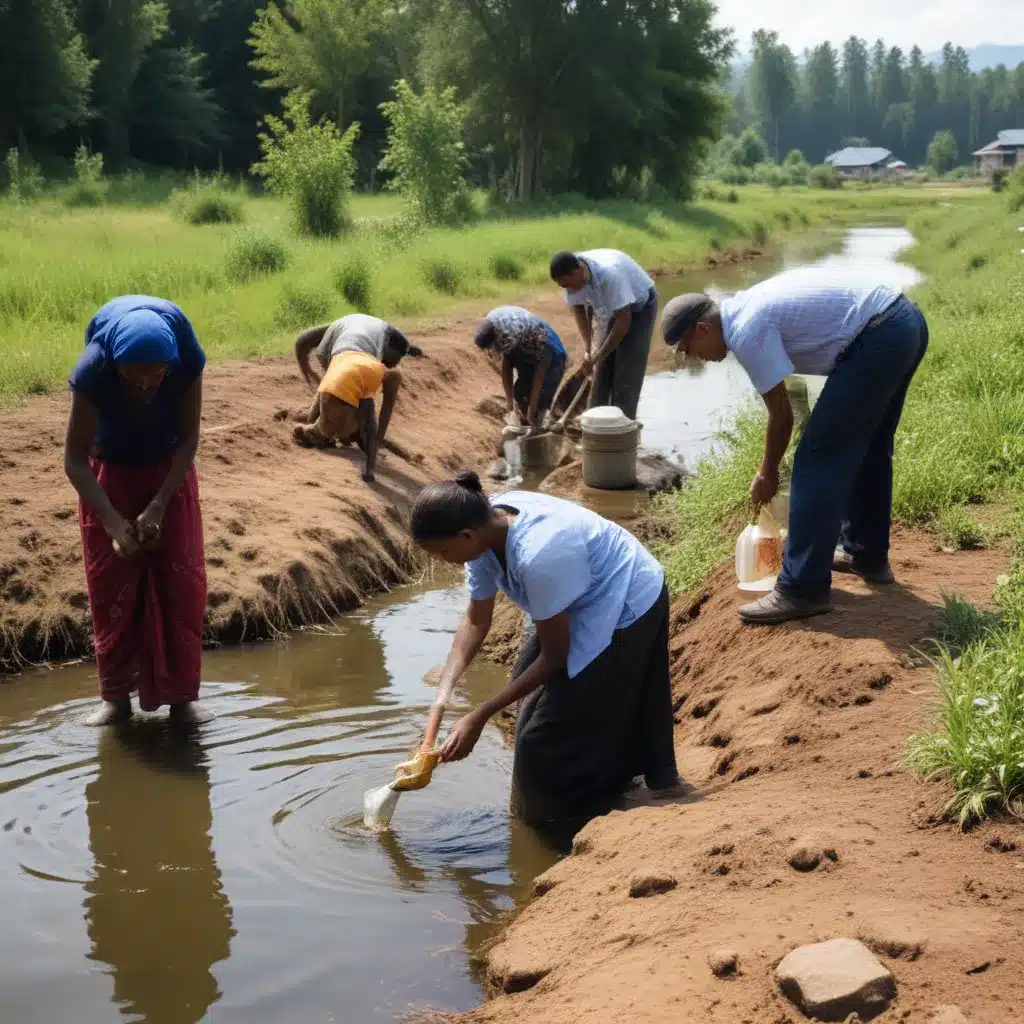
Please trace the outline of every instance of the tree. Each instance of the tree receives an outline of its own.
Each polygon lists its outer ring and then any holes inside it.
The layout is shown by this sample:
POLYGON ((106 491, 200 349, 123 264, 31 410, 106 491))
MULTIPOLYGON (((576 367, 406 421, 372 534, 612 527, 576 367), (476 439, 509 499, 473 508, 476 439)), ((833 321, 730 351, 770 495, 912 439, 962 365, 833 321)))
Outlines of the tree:
POLYGON ((754 127, 750 127, 745 130, 740 137, 738 143, 741 165, 750 168, 765 161, 768 157, 768 150, 764 141, 754 127))
POLYGON ((76 30, 62 0, 10 0, 0 6, 0 152, 22 139, 43 140, 51 138, 69 126, 82 123, 86 117, 90 80, 96 63, 86 55, 83 37, 76 30))
POLYGON ((943 174, 953 169, 956 165, 958 154, 956 139, 951 131, 945 130, 936 133, 928 147, 927 156, 927 163, 937 174, 943 174))
POLYGON ((779 159, 781 126, 783 119, 793 105, 796 97, 796 66, 794 57, 788 47, 779 43, 778 33, 759 29, 752 36, 753 56, 750 72, 754 103, 760 114, 775 159, 779 159))
POLYGON ((269 114, 263 119, 267 130, 258 136, 263 158, 251 169, 266 180, 272 190, 290 201, 298 230, 305 234, 330 237, 340 234, 349 227, 348 201, 354 182, 355 160, 352 152, 360 127, 354 123, 342 134, 334 123, 326 119, 314 124, 310 116, 310 97, 306 93, 292 92, 285 98, 283 119, 269 114))
POLYGON ((839 57, 831 44, 826 42, 814 48, 807 56, 803 79, 803 107, 805 112, 806 126, 804 146, 818 162, 835 149, 834 143, 839 140, 839 57))
POLYGON ((389 186, 400 192, 417 215, 427 224, 441 224, 456 221, 464 211, 468 190, 462 173, 466 162, 463 140, 465 108, 456 101, 454 87, 438 92, 429 86, 419 95, 403 78, 394 87, 395 98, 381 105, 389 125, 387 149, 380 163, 381 169, 393 173, 389 186))
POLYGON ((268 76, 262 83, 266 88, 302 91, 310 96, 313 113, 318 116, 329 115, 340 130, 347 122, 353 106, 353 93, 359 77, 367 71, 371 58, 371 35, 383 24, 384 0, 292 0, 286 8, 273 2, 259 13, 251 31, 250 44, 256 55, 250 64, 268 76))
POLYGON ((168 26, 168 12, 166 4, 149 0, 79 0, 79 23, 87 39, 89 52, 97 63, 93 79, 92 114, 102 145, 113 160, 120 161, 130 154, 130 123, 133 94, 138 84, 140 70, 150 49, 166 34, 168 26))
POLYGON ((841 91, 842 124, 843 134, 849 136, 864 136, 868 133, 870 114, 870 93, 868 79, 868 54, 866 44, 859 38, 852 36, 843 44, 841 68, 841 91))

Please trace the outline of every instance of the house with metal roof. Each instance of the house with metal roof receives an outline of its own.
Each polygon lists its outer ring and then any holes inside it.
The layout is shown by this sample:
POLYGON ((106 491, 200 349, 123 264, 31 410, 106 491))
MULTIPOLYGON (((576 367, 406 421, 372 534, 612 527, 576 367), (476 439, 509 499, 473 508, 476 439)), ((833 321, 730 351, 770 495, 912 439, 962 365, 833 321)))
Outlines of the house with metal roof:
POLYGON ((1017 166, 1024 166, 1024 129, 999 131, 997 139, 973 153, 973 164, 976 169, 990 175, 999 169, 1011 169, 1017 166))
POLYGON ((843 177, 869 178, 884 177, 888 175, 888 165, 893 159, 893 152, 881 147, 847 147, 826 157, 825 163, 834 166, 843 177))

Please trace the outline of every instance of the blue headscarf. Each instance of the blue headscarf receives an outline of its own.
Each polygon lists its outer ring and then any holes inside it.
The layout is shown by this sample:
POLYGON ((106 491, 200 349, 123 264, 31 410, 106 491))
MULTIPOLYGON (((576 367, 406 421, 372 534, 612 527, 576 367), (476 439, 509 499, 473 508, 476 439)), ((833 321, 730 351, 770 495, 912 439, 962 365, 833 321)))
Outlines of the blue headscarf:
POLYGON ((170 363, 178 361, 178 345, 173 329, 159 313, 146 309, 138 309, 127 313, 118 319, 109 332, 106 345, 108 357, 121 364, 141 364, 170 363))

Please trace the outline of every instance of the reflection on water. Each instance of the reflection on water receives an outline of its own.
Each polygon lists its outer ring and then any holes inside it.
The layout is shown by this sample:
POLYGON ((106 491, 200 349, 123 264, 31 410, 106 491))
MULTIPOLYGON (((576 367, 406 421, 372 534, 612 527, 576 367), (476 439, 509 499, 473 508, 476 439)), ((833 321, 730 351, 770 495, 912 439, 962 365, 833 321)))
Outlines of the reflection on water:
MULTIPOLYGON (((556 855, 536 834, 510 820, 506 810, 511 757, 495 730, 486 731, 471 760, 438 768, 428 789, 402 795, 391 833, 375 834, 361 827, 362 793, 383 782, 418 742, 434 691, 422 677, 445 657, 466 597, 461 586, 437 579, 377 600, 323 632, 309 631, 282 643, 207 654, 204 697, 219 718, 192 738, 151 719, 102 735, 80 724, 98 689, 92 665, 24 676, 0 689, 0 1022, 106 1024, 115 1019, 161 1023, 389 1020, 414 1005, 464 1009, 478 1001, 481 993, 469 969, 469 953, 490 935, 556 855)), ((736 363, 673 369, 667 348, 656 341, 640 404, 645 444, 693 461, 713 445, 714 432, 752 393, 736 363)), ((894 260, 909 238, 905 231, 863 229, 813 249, 787 250, 775 261, 659 282, 662 299, 689 290, 728 291, 748 284, 780 266, 821 259, 905 288, 915 273, 894 260)), ((481 661, 468 674, 455 701, 466 705, 496 691, 505 672, 481 661)), ((629 500, 612 495, 600 510, 626 518, 629 500)))
MULTIPOLYGON (((208 654, 204 697, 219 718, 196 737, 171 729, 161 717, 140 719, 118 732, 97 733, 80 724, 96 693, 93 668, 82 666, 24 677, 0 689, 0 902, 0 1021, 101 1024, 117 1019, 165 1024, 392 1019, 414 1004, 465 1009, 482 995, 469 969, 469 953, 491 934, 557 854, 506 813, 511 755, 495 731, 486 731, 472 760, 439 768, 427 790, 402 795, 391 833, 374 834, 361 827, 362 792, 384 781, 418 741, 434 691, 422 676, 444 658, 466 597, 446 578, 373 602, 326 633, 299 634, 285 643, 208 654)), ((483 662, 467 675, 451 715, 500 687, 505 673, 483 662)))
POLYGON ((96 776, 84 787, 90 846, 95 865, 84 903, 87 929, 92 948, 90 958, 108 967, 113 980, 113 1000, 124 1017, 153 1024, 199 1023, 221 994, 211 969, 230 955, 231 912, 211 846, 212 813, 207 758, 197 739, 160 721, 144 721, 106 732, 99 739, 96 776))

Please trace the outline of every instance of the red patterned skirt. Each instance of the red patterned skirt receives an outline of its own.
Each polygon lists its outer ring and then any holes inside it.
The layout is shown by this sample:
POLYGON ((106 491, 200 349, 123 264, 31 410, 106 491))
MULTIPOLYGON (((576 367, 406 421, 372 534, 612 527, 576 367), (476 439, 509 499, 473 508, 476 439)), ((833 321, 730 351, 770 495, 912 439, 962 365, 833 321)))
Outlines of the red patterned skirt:
MULTIPOLYGON (((197 476, 194 465, 167 506, 158 547, 127 559, 117 554, 94 509, 82 502, 78 503, 95 651, 102 696, 107 701, 125 700, 136 690, 143 711, 198 699, 206 596, 206 569, 197 476)), ((131 522, 146 508, 166 477, 170 461, 148 466, 122 466, 94 459, 93 466, 99 482, 117 510, 131 522)))

